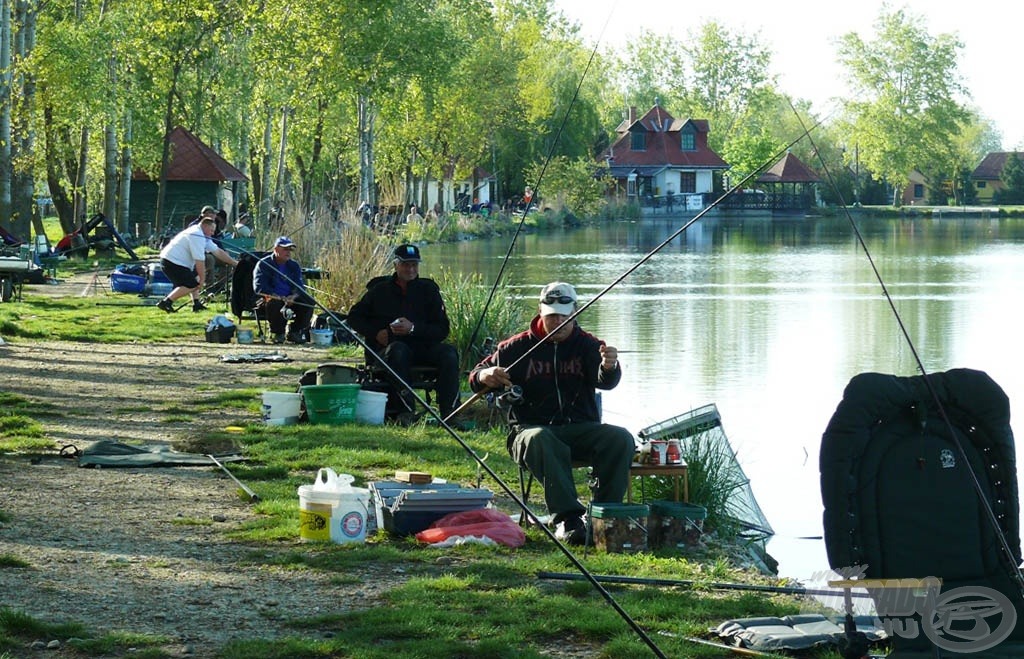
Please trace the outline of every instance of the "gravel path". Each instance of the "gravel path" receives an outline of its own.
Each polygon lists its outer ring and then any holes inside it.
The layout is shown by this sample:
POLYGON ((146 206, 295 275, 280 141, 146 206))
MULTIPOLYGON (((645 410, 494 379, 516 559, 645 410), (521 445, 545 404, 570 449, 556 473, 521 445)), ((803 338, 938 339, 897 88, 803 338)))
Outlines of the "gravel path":
MULTIPOLYGON (((165 635, 169 640, 164 650, 171 656, 209 657, 228 640, 293 636, 285 621, 320 614, 326 601, 334 613, 351 606, 372 606, 378 594, 396 581, 375 573, 349 584, 333 583, 330 573, 247 565, 245 558, 263 547, 228 540, 225 533, 255 518, 252 507, 237 496, 237 487, 221 470, 207 467, 78 469, 77 460, 59 457, 56 448, 70 444, 81 450, 99 440, 171 445, 183 451, 206 430, 253 422, 252 411, 229 409, 198 412, 190 423, 167 421, 166 401, 180 401, 184 411, 192 399, 214 396, 213 388, 195 387, 198 382, 216 383, 219 389, 245 387, 288 389, 296 380, 258 378, 254 371, 267 365, 221 363, 221 354, 244 347, 204 343, 199 328, 195 342, 105 345, 8 339, 0 348, 0 390, 54 406, 55 415, 41 419, 48 437, 55 441, 55 451, 48 456, 0 456, 0 510, 10 518, 0 522, 0 555, 22 559, 29 568, 0 567, 0 604, 48 621, 82 621, 94 634, 117 630, 165 635)), ((288 345, 284 352, 298 364, 322 362, 322 350, 288 345)), ((82 279, 36 289, 51 294, 79 294, 82 279)), ((59 656, 71 650, 54 646, 46 656, 59 656)), ((243 349, 262 351, 270 346, 253 345, 243 349)), ((26 648, 21 656, 38 656, 34 649, 26 648)), ((294 549, 292 545, 270 551, 294 549)))

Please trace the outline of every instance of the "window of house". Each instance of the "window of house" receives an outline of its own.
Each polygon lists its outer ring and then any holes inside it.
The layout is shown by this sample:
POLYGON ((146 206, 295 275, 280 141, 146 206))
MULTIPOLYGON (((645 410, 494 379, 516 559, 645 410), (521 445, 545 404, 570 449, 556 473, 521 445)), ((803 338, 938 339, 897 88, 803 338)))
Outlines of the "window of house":
POLYGON ((913 193, 915 198, 924 198, 924 184, 915 184, 913 193))
POLYGON ((978 181, 976 184, 978 189, 984 189, 986 186, 986 182, 984 181, 978 181))
POLYGON ((637 192, 637 183, 635 174, 630 174, 627 179, 627 196, 631 197, 636 196, 637 192))
POLYGON ((637 131, 632 133, 631 134, 631 150, 636 151, 646 151, 646 133, 642 131, 637 131))
POLYGON ((680 135, 681 141, 681 150, 686 151, 692 151, 696 150, 696 144, 695 133, 691 130, 683 130, 680 135))
POLYGON ((680 172, 680 186, 679 190, 681 194, 694 193, 696 192, 696 174, 693 172, 680 172))

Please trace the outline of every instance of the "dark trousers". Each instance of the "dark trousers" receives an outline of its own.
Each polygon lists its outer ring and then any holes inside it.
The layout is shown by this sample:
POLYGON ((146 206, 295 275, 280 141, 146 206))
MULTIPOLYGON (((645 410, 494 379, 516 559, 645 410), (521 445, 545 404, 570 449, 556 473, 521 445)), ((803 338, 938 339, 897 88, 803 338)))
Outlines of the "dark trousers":
MULTIPOLYGON (((388 365, 405 382, 411 382, 411 370, 413 366, 424 366, 433 367, 438 370, 436 391, 437 399, 436 405, 441 416, 445 417, 458 407, 460 386, 459 379, 459 364, 457 351, 453 345, 442 343, 424 344, 419 342, 409 343, 394 339, 380 353, 388 365)), ((389 407, 401 411, 413 402, 411 396, 400 383, 396 381, 391 383, 396 391, 389 394, 389 407), (404 404, 399 401, 397 397, 405 398, 404 404), (392 400, 392 393, 398 395, 392 400)))
MULTIPOLYGON (((285 306, 283 300, 262 298, 260 304, 272 334, 285 334, 288 322, 282 312, 285 306)), ((301 333, 305 336, 309 331, 313 309, 311 300, 300 296, 290 308, 295 313, 291 321, 289 333, 296 334, 301 333)))
POLYGON ((526 466, 543 487, 548 512, 560 518, 573 515, 581 515, 587 510, 578 498, 572 472, 572 462, 588 462, 592 468, 597 484, 593 501, 597 503, 621 503, 629 483, 629 471, 635 451, 635 439, 627 429, 613 425, 593 422, 568 424, 559 426, 524 426, 514 435, 509 446, 510 455, 517 464, 526 466))

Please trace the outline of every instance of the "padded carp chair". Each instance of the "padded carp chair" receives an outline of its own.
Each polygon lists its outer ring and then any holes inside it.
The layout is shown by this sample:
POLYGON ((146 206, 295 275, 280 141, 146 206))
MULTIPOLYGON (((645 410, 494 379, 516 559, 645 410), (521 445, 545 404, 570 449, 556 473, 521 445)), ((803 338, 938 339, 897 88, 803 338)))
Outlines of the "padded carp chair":
POLYGON ((263 327, 266 320, 263 309, 258 304, 260 297, 253 291, 253 277, 255 266, 259 260, 269 253, 241 253, 238 259, 238 264, 233 270, 230 291, 230 302, 231 312, 240 322, 244 320, 252 320, 256 322, 257 328, 257 340, 262 343, 266 343, 266 332, 263 327))
POLYGON ((1007 395, 984 372, 962 369, 928 375, 907 378, 868 372, 852 378, 823 436, 820 459, 825 541, 830 568, 842 573, 859 572, 882 620, 893 630, 893 652, 888 657, 1024 657, 1024 624, 1014 624, 1024 613, 1020 566, 1019 510, 1015 455, 1007 395), (933 587, 921 589, 897 580, 922 580, 933 587))

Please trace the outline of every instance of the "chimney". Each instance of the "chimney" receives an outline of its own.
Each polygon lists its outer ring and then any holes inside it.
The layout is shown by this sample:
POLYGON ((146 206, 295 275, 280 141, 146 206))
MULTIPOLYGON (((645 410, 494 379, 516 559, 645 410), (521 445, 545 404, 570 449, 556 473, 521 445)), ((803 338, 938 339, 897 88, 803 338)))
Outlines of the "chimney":
POLYGON ((628 123, 631 125, 636 122, 637 116, 637 110, 636 106, 630 106, 629 111, 628 123))

